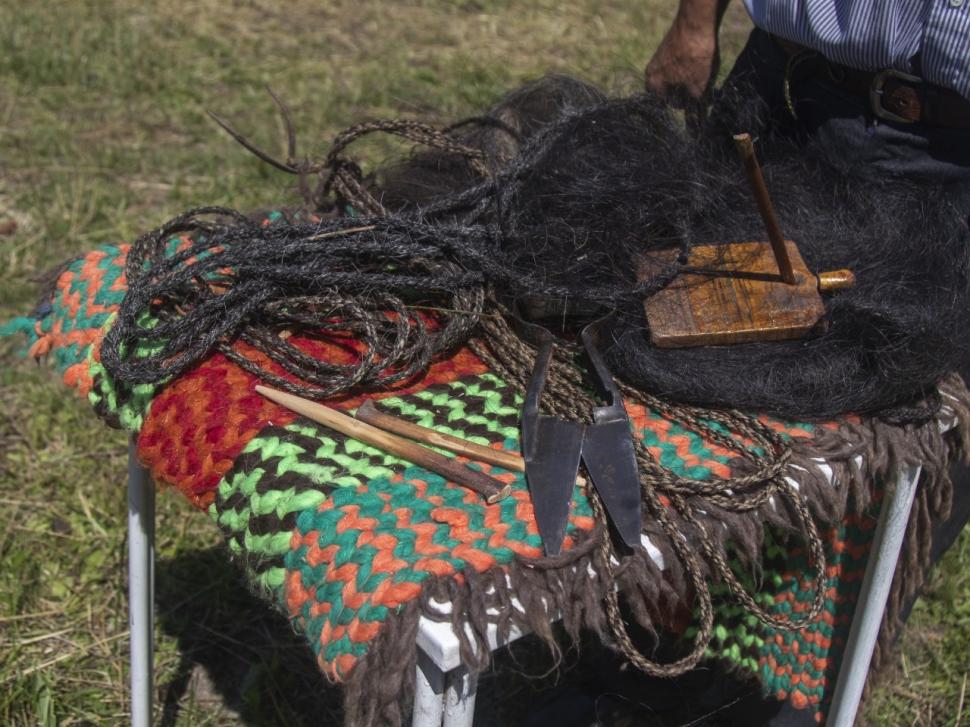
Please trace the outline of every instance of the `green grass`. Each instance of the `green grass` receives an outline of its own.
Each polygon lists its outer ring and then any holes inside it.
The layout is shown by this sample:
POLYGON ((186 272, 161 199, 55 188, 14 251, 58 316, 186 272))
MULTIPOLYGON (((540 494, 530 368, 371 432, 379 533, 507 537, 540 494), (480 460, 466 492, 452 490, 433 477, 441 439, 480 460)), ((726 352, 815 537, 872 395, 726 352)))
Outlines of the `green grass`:
MULTIPOLYGON (((293 108, 303 155, 320 156, 335 131, 362 118, 389 115, 446 121, 475 112, 515 84, 553 69, 579 74, 619 92, 635 90, 641 69, 671 18, 673 4, 652 0, 595 1, 419 0, 384 2, 297 0, 293 2, 182 0, 145 4, 129 0, 39 0, 0 4, 0 224, 13 219, 18 229, 0 239, 0 321, 25 312, 33 303, 35 274, 101 242, 129 239, 191 205, 224 204, 247 210, 294 201, 294 180, 254 160, 226 137, 204 114, 218 111, 265 148, 283 150, 283 131, 264 87, 271 85, 293 108)), ((126 712, 125 437, 100 426, 84 403, 68 393, 51 372, 19 360, 17 343, 3 341, 0 352, 0 723, 15 725, 123 724, 126 712)), ((263 605, 251 598, 224 558, 217 529, 173 492, 161 492, 158 507, 158 653, 156 671, 160 716, 167 725, 317 724, 333 713, 337 695, 317 678, 303 644, 263 605)), ((899 675, 875 695, 867 714, 877 724, 954 724, 970 649, 970 540, 965 536, 937 574, 904 639, 899 675)), ((725 54, 738 51, 747 23, 736 7, 727 20, 725 54)), ((390 151, 389 146, 373 142, 363 150, 372 160, 390 151)))

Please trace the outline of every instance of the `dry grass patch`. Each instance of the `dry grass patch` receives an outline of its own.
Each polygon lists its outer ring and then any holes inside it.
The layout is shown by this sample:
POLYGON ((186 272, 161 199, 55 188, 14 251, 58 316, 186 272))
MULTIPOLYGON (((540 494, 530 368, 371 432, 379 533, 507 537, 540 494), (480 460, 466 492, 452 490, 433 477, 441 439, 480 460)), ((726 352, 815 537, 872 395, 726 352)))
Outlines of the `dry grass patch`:
MULTIPOLYGON (((293 180, 253 160, 213 125, 204 111, 214 109, 268 149, 282 149, 282 130, 264 87, 269 84, 291 104, 300 132, 301 152, 316 157, 339 128, 363 118, 398 115, 445 120, 475 113, 513 85, 551 70, 576 73, 621 93, 636 89, 643 65, 670 19, 674 4, 650 0, 593 1, 432 0, 401 2, 295 0, 285 4, 259 0, 229 4, 212 0, 179 0, 150 4, 126 0, 39 0, 0 5, 0 222, 16 220, 16 231, 0 235, 0 321, 30 310, 36 292, 31 276, 100 243, 129 239, 191 205, 224 204, 247 210, 293 200, 293 180)), ((0 340, 0 723, 14 725, 119 724, 125 722, 127 637, 125 590, 125 437, 96 423, 87 405, 66 391, 49 371, 21 362, 18 342, 0 340)), ((217 529, 173 492, 163 492, 158 499, 158 717, 162 725, 316 724, 337 718, 336 696, 318 677, 304 645, 268 607, 252 598, 226 561, 217 529)), ((929 637, 905 648, 930 655, 925 669, 907 655, 910 672, 922 680, 912 691, 924 700, 906 704, 893 688, 873 715, 898 715, 901 709, 954 713, 961 674, 954 661, 967 652, 967 581, 947 577, 949 605, 921 610, 929 637), (946 670, 931 665, 945 657, 946 670)), ((724 45, 727 56, 738 50, 748 25, 738 3, 729 17, 724 45)), ((373 160, 398 147, 369 141, 365 151, 373 160)), ((967 541, 952 568, 967 572, 967 541)))

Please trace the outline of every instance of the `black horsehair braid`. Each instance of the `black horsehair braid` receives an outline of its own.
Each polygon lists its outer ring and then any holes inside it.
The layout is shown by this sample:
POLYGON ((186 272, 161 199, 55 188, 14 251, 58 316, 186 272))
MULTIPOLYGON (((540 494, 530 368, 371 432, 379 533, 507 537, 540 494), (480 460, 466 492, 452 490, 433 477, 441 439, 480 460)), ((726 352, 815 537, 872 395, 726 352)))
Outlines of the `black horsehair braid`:
POLYGON ((612 370, 630 385, 667 399, 697 405, 761 410, 791 418, 824 418, 851 411, 911 421, 941 378, 966 362, 970 245, 967 226, 968 190, 854 176, 831 161, 840 152, 773 139, 744 102, 731 109, 759 139, 765 174, 785 235, 796 241, 810 269, 851 268, 858 285, 828 298, 824 333, 804 341, 661 350, 649 345, 641 300, 673 279, 677 265, 646 281, 634 280, 634 259, 645 250, 674 247, 686 253, 692 244, 764 239, 765 233, 727 133, 690 134, 660 103, 648 97, 608 100, 594 88, 573 79, 553 77, 515 91, 485 117, 445 134, 411 122, 372 122, 341 133, 325 163, 276 162, 283 169, 320 179, 310 198, 329 212, 353 209, 358 217, 258 227, 229 212, 218 226, 188 214, 134 243, 130 293, 105 344, 106 366, 124 382, 162 381, 220 347, 252 370, 256 365, 229 342, 241 340, 261 348, 298 380, 308 396, 331 396, 355 386, 381 386, 399 380, 469 336, 479 318, 486 289, 510 296, 550 299, 563 310, 614 311, 604 350, 612 370), (376 131, 395 133, 434 147, 365 179, 343 153, 355 137, 376 131), (295 329, 352 333, 368 340, 363 362, 349 369, 306 359, 278 333, 295 329), (160 253, 164 237, 175 230, 204 232, 189 252, 167 259, 160 253), (141 314, 150 308, 159 320, 147 322, 141 314))
MULTIPOLYGON (((618 645, 630 661, 648 673, 670 675, 696 664, 710 638, 712 611, 705 574, 722 580, 745 609, 773 627, 793 628, 814 618, 821 606, 825 557, 804 500, 781 476, 792 449, 756 419, 735 409, 759 409, 792 418, 827 417, 848 411, 875 413, 895 421, 918 421, 934 411, 923 405, 942 377, 963 364, 968 305, 967 192, 852 175, 831 162, 838 152, 772 138, 748 104, 727 98, 706 132, 687 131, 655 98, 610 99, 583 82, 557 75, 516 90, 483 117, 443 131, 412 122, 388 121, 359 125, 340 135, 321 164, 296 159, 291 124, 288 158, 281 162, 256 149, 230 128, 230 133, 275 166, 295 174, 321 221, 289 220, 264 227, 228 208, 194 209, 135 241, 128 260, 128 291, 102 347, 102 360, 113 378, 128 384, 165 382, 218 350, 261 378, 304 397, 323 398, 401 383, 466 342, 511 385, 523 387, 534 353, 508 330, 499 301, 540 301, 563 318, 612 312, 603 350, 626 395, 725 445, 749 465, 750 473, 707 483, 674 476, 641 447, 638 454, 644 501, 681 561, 697 599, 702 624, 690 654, 672 664, 657 665, 636 652, 626 635, 613 588, 607 588, 607 611, 618 645), (638 254, 675 247, 684 261, 691 245, 763 239, 766 235, 726 132, 716 131, 725 118, 745 118, 746 130, 762 137, 765 173, 786 236, 795 240, 812 270, 852 268, 859 284, 828 299, 824 333, 803 341, 667 350, 650 347, 641 302, 674 278, 681 262, 639 282, 633 275, 638 254), (742 587, 697 513, 709 507, 736 514, 759 510, 770 501, 786 503, 812 555, 817 594, 811 611, 796 621, 779 620, 764 611, 742 587), (429 147, 366 178, 344 151, 357 137, 377 131, 395 134, 429 147), (288 341, 291 333, 354 342, 360 357, 348 366, 319 361, 288 341), (755 443, 763 455, 723 434, 711 421, 755 443), (185 249, 170 255, 169 239, 178 233, 190 236, 185 249)), ((552 367, 544 407, 572 419, 588 417, 590 401, 572 355, 559 354, 552 367)), ((611 544, 602 536, 595 560, 603 577, 614 577, 611 544)))
POLYGON ((426 241, 420 231, 412 227, 391 246, 376 241, 374 235, 389 231, 396 221, 381 218, 304 225, 260 227, 228 209, 204 208, 193 210, 138 240, 130 253, 127 272, 130 285, 116 325, 106 334, 103 360, 117 378, 132 383, 159 382, 178 375, 216 349, 265 380, 298 394, 321 398, 336 396, 356 386, 389 386, 426 368, 437 354, 454 349, 472 330, 483 305, 482 275, 460 268, 448 256, 448 251, 426 241), (309 329, 320 335, 355 341, 365 347, 359 361, 352 365, 335 364, 307 356, 280 332, 309 329), (234 342, 239 340, 263 352, 301 383, 296 384, 251 360, 234 342), (197 232, 189 247, 169 257, 160 253, 168 238, 187 229, 197 232), (462 313, 435 317, 442 325, 431 328, 418 311, 427 306, 462 313), (205 222, 205 215, 217 214, 234 221, 232 228, 205 222), (136 346, 158 345, 146 355, 127 354, 136 346), (139 316, 148 309, 155 314, 147 324, 139 316))

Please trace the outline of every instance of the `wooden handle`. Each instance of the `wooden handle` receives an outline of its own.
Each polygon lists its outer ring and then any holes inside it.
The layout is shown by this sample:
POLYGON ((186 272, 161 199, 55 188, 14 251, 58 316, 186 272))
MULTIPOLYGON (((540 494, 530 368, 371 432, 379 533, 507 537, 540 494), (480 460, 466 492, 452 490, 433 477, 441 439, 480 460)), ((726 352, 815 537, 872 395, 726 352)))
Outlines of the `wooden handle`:
POLYGON ((845 289, 854 286, 856 279, 854 274, 851 270, 845 269, 836 270, 818 273, 818 286, 819 292, 824 293, 845 289))
POLYGON ((524 459, 515 453, 500 451, 427 428, 398 418, 380 411, 371 400, 367 400, 356 411, 355 418, 383 430, 390 432, 482 462, 498 466, 512 471, 525 472, 524 459))
POLYGON ((511 487, 481 472, 475 471, 420 445, 379 429, 326 406, 288 393, 257 385, 256 391, 267 398, 301 415, 341 433, 423 467, 482 495, 490 505, 507 497, 511 491, 511 487))
POLYGON ((746 132, 733 137, 739 154, 741 158, 762 219, 765 225, 780 275, 785 283, 792 285, 798 283, 785 243, 760 167, 757 160, 751 135, 746 132))

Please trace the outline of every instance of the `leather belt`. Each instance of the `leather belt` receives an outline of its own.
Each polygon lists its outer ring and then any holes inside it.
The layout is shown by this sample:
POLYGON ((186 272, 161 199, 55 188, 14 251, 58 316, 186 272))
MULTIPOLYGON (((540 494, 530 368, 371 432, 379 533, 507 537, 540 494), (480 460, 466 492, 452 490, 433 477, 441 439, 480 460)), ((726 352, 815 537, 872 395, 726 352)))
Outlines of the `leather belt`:
POLYGON ((866 100, 873 115, 877 118, 898 124, 907 125, 918 123, 945 128, 970 128, 970 101, 956 92, 928 82, 918 76, 893 69, 866 71, 853 68, 828 60, 815 51, 774 36, 777 44, 787 53, 789 60, 786 72, 786 90, 790 84, 809 77, 866 100))

